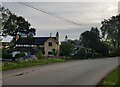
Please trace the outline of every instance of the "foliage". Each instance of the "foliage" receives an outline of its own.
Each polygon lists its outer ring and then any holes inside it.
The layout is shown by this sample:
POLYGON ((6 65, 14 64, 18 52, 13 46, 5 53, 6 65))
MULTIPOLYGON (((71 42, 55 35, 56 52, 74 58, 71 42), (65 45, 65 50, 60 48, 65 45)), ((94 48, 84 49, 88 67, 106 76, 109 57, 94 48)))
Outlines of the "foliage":
POLYGON ((2 58, 5 59, 11 59, 12 57, 12 55, 8 49, 2 49, 2 58))
POLYGON ((100 87, 107 87, 111 86, 116 87, 120 87, 117 85, 120 85, 119 81, 120 69, 120 65, 118 68, 114 70, 108 75, 107 76, 107 77, 99 84, 103 86, 100 87))
POLYGON ((100 41, 97 46, 95 50, 96 52, 103 55, 103 56, 107 56, 109 52, 109 48, 108 44, 104 43, 106 42, 100 41))
POLYGON ((92 27, 91 30, 92 31, 86 31, 82 33, 80 38, 83 45, 84 46, 88 48, 93 47, 94 47, 97 42, 100 41, 99 32, 100 31, 96 28, 92 27), (94 43, 93 44, 93 42, 94 42, 94 43))
POLYGON ((74 54, 72 58, 75 59, 81 59, 90 58, 94 56, 94 51, 89 48, 82 47, 77 51, 78 52, 74 54))
POLYGON ((120 48, 117 48, 113 50, 107 55, 110 57, 115 57, 120 56, 120 48))
POLYGON ((111 43, 112 43, 112 44, 115 48, 120 47, 120 13, 119 15, 110 17, 109 19, 103 19, 105 20, 101 22, 102 25, 101 30, 103 38, 107 40, 111 43))
POLYGON ((2 70, 6 70, 15 69, 27 67, 33 66, 42 65, 53 63, 62 62, 66 62, 64 60, 60 59, 38 59, 40 60, 36 60, 32 61, 33 60, 19 62, 4 62, 4 64, 2 66, 2 70))
POLYGON ((41 51, 39 51, 35 54, 38 59, 42 59, 43 57, 43 55, 41 51))
POLYGON ((54 56, 57 56, 57 50, 56 49, 52 49, 52 52, 54 56))
MULTIPOLYGON (((1 24, 0 22, 1 25, 0 26, 2 26, 2 28, 3 28, 9 17, 11 13, 9 10, 10 9, 6 9, 0 5, 0 10, 2 17, 0 19, 1 24)), ((0 31, 0 33, 1 33, 1 32, 0 31)))
POLYGON ((25 56, 25 53, 23 52, 17 54, 16 53, 15 58, 19 59, 17 58, 21 58, 25 56))
MULTIPOLYGON (((31 26, 29 22, 25 20, 22 16, 18 16, 10 12, 9 9, 5 9, 4 7, 0 7, 0 9, 2 13, 2 26, 3 24, 2 29, 2 33, 1 31, 2 35, 3 36, 7 36, 8 35, 13 36, 17 36, 15 35, 19 33, 21 36, 24 35, 28 36, 30 34, 28 33, 33 33, 33 35, 35 35, 36 29, 34 28, 30 28, 30 26, 31 26)), ((30 35, 31 37, 31 34, 30 35)))
POLYGON ((12 54, 8 53, 3 53, 2 56, 3 59, 11 59, 12 58, 12 54))
POLYGON ((78 59, 85 58, 85 52, 86 48, 82 47, 83 48, 80 48, 78 52, 73 55, 75 56, 71 57, 74 59, 78 59))
POLYGON ((82 33, 80 39, 81 39, 81 43, 82 43, 84 47, 89 48, 93 50, 98 53, 102 54, 103 56, 107 55, 109 51, 109 47, 105 42, 101 41, 100 35, 99 34, 99 30, 96 28, 92 27, 90 31, 86 31, 82 33))
POLYGON ((60 48, 60 55, 62 56, 66 56, 67 57, 71 56, 71 55, 74 51, 74 45, 72 43, 68 42, 62 42, 60 48))

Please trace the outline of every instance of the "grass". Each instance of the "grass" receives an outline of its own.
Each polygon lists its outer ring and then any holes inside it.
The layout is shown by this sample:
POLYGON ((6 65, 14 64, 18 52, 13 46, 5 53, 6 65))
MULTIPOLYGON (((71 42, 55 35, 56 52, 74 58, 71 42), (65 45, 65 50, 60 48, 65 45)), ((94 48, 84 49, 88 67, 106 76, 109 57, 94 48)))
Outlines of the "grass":
POLYGON ((100 85, 102 85, 99 87, 111 87, 109 86, 116 87, 120 87, 120 65, 118 68, 114 70, 109 74, 105 77, 106 78, 102 80, 104 81, 101 81, 100 85))
POLYGON ((33 60, 26 61, 12 62, 5 62, 2 64, 2 68, 3 72, 5 70, 15 69, 28 67, 40 65, 44 65, 48 64, 61 62, 65 62, 65 60, 59 59, 38 59, 40 60, 36 60, 32 61, 33 60))

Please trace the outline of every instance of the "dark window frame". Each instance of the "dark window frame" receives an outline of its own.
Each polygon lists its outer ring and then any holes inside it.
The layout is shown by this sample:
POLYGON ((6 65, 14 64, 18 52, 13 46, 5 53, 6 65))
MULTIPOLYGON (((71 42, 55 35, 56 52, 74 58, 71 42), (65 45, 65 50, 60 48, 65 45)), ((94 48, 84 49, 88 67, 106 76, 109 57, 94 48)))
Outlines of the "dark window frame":
POLYGON ((49 55, 53 55, 53 52, 49 51, 48 53, 49 55))
POLYGON ((53 43, 52 42, 48 42, 48 46, 53 46, 53 43))

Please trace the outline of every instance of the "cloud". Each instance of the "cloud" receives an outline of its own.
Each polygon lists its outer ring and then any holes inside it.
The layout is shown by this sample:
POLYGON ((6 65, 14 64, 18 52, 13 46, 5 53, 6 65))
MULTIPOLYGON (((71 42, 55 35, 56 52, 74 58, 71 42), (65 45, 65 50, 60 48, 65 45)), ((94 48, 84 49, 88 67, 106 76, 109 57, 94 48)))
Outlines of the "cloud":
POLYGON ((48 33, 53 33, 54 35, 57 31, 61 33, 61 40, 63 40, 65 35, 69 35, 70 38, 74 39, 78 38, 78 37, 83 31, 88 30, 93 26, 101 27, 101 21, 110 17, 117 14, 118 8, 117 2, 24 2, 25 4, 41 9, 54 14, 55 15, 59 16, 68 20, 70 20, 74 22, 82 24, 80 25, 82 26, 75 25, 49 15, 35 10, 28 7, 27 7, 15 2, 4 2, 3 4, 4 6, 9 8, 12 12, 20 16, 22 16, 31 23, 32 27, 36 28, 37 29, 37 33, 36 36, 46 36, 50 34, 48 33))

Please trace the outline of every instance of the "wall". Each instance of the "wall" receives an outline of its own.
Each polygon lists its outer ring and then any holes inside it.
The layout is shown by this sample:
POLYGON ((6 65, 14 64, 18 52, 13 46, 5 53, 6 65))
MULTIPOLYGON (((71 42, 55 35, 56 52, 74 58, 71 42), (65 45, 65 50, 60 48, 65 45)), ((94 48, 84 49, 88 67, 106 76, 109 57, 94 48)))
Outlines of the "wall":
MULTIPOLYGON (((49 38, 45 43, 44 45, 45 49, 45 56, 51 56, 53 55, 48 55, 49 50, 51 53, 53 48, 54 49, 55 49, 59 51, 59 48, 57 44, 56 45, 56 40, 52 38, 49 38), (48 46, 49 41, 50 42, 52 42, 52 46, 48 46)), ((58 51, 58 53, 59 53, 59 52, 58 51)), ((58 54, 57 53, 57 55, 58 55, 58 54)))

